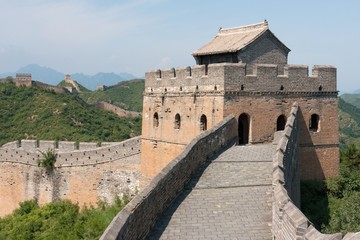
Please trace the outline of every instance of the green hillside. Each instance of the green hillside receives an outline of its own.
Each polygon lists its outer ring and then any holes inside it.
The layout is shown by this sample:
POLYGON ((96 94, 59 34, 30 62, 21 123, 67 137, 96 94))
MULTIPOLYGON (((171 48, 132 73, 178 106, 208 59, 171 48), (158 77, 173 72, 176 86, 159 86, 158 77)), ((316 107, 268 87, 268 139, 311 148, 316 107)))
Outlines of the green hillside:
MULTIPOLYGON (((80 95, 85 101, 91 104, 100 101, 104 101, 111 102, 115 105, 129 110, 141 112, 142 110, 142 94, 144 90, 144 80, 131 80, 129 81, 125 81, 110 87, 104 91, 98 91, 82 93, 80 95)), ((350 104, 343 100, 343 96, 346 99, 358 99, 360 107, 360 95, 350 94, 350 96, 346 95, 342 95, 339 99, 339 118, 340 140, 342 147, 346 144, 353 143, 360 146, 360 109, 350 104)), ((357 101, 353 100, 351 101, 355 102, 357 101)))
POLYGON ((140 135, 141 131, 141 118, 119 117, 112 113, 99 110, 90 107, 70 94, 58 94, 54 92, 35 87, 30 88, 26 87, 17 87, 13 84, 7 83, 5 84, 0 84, 0 101, 1 105, 0 112, 0 145, 10 141, 21 139, 46 139, 74 141, 121 141, 133 136, 140 135))
MULTIPOLYGON (((57 86, 64 87, 72 87, 74 86, 70 83, 64 81, 66 80, 62 80, 57 86)), ((85 92, 90 92, 90 90, 81 85, 82 84, 77 83, 79 87, 80 91, 85 92)))
POLYGON ((359 93, 356 93, 352 94, 342 94, 341 97, 344 101, 353 105, 357 107, 358 108, 360 108, 360 95, 359 93))
POLYGON ((360 109, 351 104, 346 102, 340 96, 339 101, 339 119, 340 139, 341 145, 352 143, 353 143, 358 146, 360 146, 360 109))
POLYGON ((112 86, 108 87, 106 90, 102 91, 83 92, 78 95, 89 104, 93 104, 100 101, 110 102, 113 104, 126 110, 142 112, 142 94, 144 90, 144 79, 135 79, 137 80, 124 81, 112 86))

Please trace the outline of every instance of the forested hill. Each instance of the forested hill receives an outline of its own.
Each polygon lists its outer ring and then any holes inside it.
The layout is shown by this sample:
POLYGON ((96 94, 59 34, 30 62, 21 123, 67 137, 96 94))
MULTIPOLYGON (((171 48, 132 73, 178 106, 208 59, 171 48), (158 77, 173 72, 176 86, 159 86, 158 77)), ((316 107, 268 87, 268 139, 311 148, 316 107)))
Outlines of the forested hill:
POLYGON ((358 92, 356 93, 349 94, 351 93, 342 94, 341 97, 344 101, 353 105, 358 108, 360 108, 360 93, 358 92))
MULTIPOLYGON (((11 84, 0 84, 0 145, 12 140, 23 139, 44 139, 78 141, 120 141, 133 136, 141 134, 141 119, 124 117, 120 118, 112 113, 99 110, 90 107, 70 94, 56 94, 53 92, 34 87, 30 88, 22 87, 18 88, 11 84)), ((144 90, 144 79, 137 80, 123 81, 102 91, 89 91, 86 89, 78 96, 88 103, 91 104, 101 101, 111 102, 111 103, 127 110, 142 112, 142 94, 144 90)), ((360 109, 346 102, 340 96, 339 101, 339 116, 340 138, 342 146, 349 143, 354 143, 360 146, 360 109)))
POLYGON ((77 141, 121 141, 134 136, 141 134, 141 118, 119 117, 112 113, 99 110, 90 107, 82 101, 78 100, 73 94, 59 94, 36 87, 17 87, 11 83, 0 84, 0 145, 10 141, 21 139, 41 139, 54 140, 77 141))
POLYGON ((342 145, 352 143, 357 144, 355 145, 360 146, 360 109, 353 105, 345 101, 340 96, 339 101, 339 119, 340 137, 341 143, 342 145))
MULTIPOLYGON (((142 94, 144 90, 144 80, 132 80, 120 82, 116 85, 110 87, 104 91, 83 92, 80 95, 85 101, 91 104, 99 101, 103 101, 110 102, 122 108, 129 110, 141 112, 142 110, 142 94)), ((346 144, 353 143, 360 146, 360 109, 346 102, 340 96, 339 101, 339 122, 340 136, 341 146, 344 146, 346 144)), ((347 95, 347 99, 349 98, 347 95)))
POLYGON ((144 90, 144 79, 135 79, 137 80, 122 81, 115 85, 111 86, 107 88, 103 91, 99 91, 85 92, 80 93, 80 97, 89 104, 93 104, 97 102, 102 101, 109 102, 123 109, 133 111, 142 112, 142 101, 143 99, 142 94, 144 90))

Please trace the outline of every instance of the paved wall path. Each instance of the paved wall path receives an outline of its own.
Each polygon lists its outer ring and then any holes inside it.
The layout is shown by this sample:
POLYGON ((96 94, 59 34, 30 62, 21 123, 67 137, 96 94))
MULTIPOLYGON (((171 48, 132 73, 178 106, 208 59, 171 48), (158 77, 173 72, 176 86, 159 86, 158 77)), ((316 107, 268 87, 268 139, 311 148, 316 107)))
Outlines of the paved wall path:
POLYGON ((276 147, 271 144, 258 144, 260 145, 233 146, 209 160, 208 164, 200 169, 198 174, 183 192, 157 222, 148 239, 248 239, 271 239, 271 204, 272 198, 271 191, 272 157, 276 147))

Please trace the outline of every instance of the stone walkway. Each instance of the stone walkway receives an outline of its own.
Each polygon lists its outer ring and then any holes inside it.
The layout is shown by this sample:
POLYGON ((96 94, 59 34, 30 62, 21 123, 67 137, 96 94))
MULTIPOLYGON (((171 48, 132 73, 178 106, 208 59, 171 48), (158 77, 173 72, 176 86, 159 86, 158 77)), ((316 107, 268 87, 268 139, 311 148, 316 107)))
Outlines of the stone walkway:
POLYGON ((148 239, 253 239, 271 239, 271 193, 272 187, 271 183, 272 163, 272 158, 274 146, 270 144, 260 145, 233 146, 209 161, 207 165, 200 169, 198 174, 174 203, 163 215, 156 224, 148 239))

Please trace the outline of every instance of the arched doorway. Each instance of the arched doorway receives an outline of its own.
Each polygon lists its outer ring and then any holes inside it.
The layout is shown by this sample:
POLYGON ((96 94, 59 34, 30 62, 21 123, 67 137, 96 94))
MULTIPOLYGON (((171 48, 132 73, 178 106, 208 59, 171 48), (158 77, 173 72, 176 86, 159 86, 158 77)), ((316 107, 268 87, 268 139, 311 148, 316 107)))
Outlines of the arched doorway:
POLYGON ((286 121, 286 117, 284 115, 280 115, 277 119, 276 127, 276 131, 281 131, 285 129, 286 121))
POLYGON ((250 119, 248 115, 249 114, 243 113, 239 116, 238 125, 238 129, 239 145, 244 145, 249 143, 249 131, 250 119))

